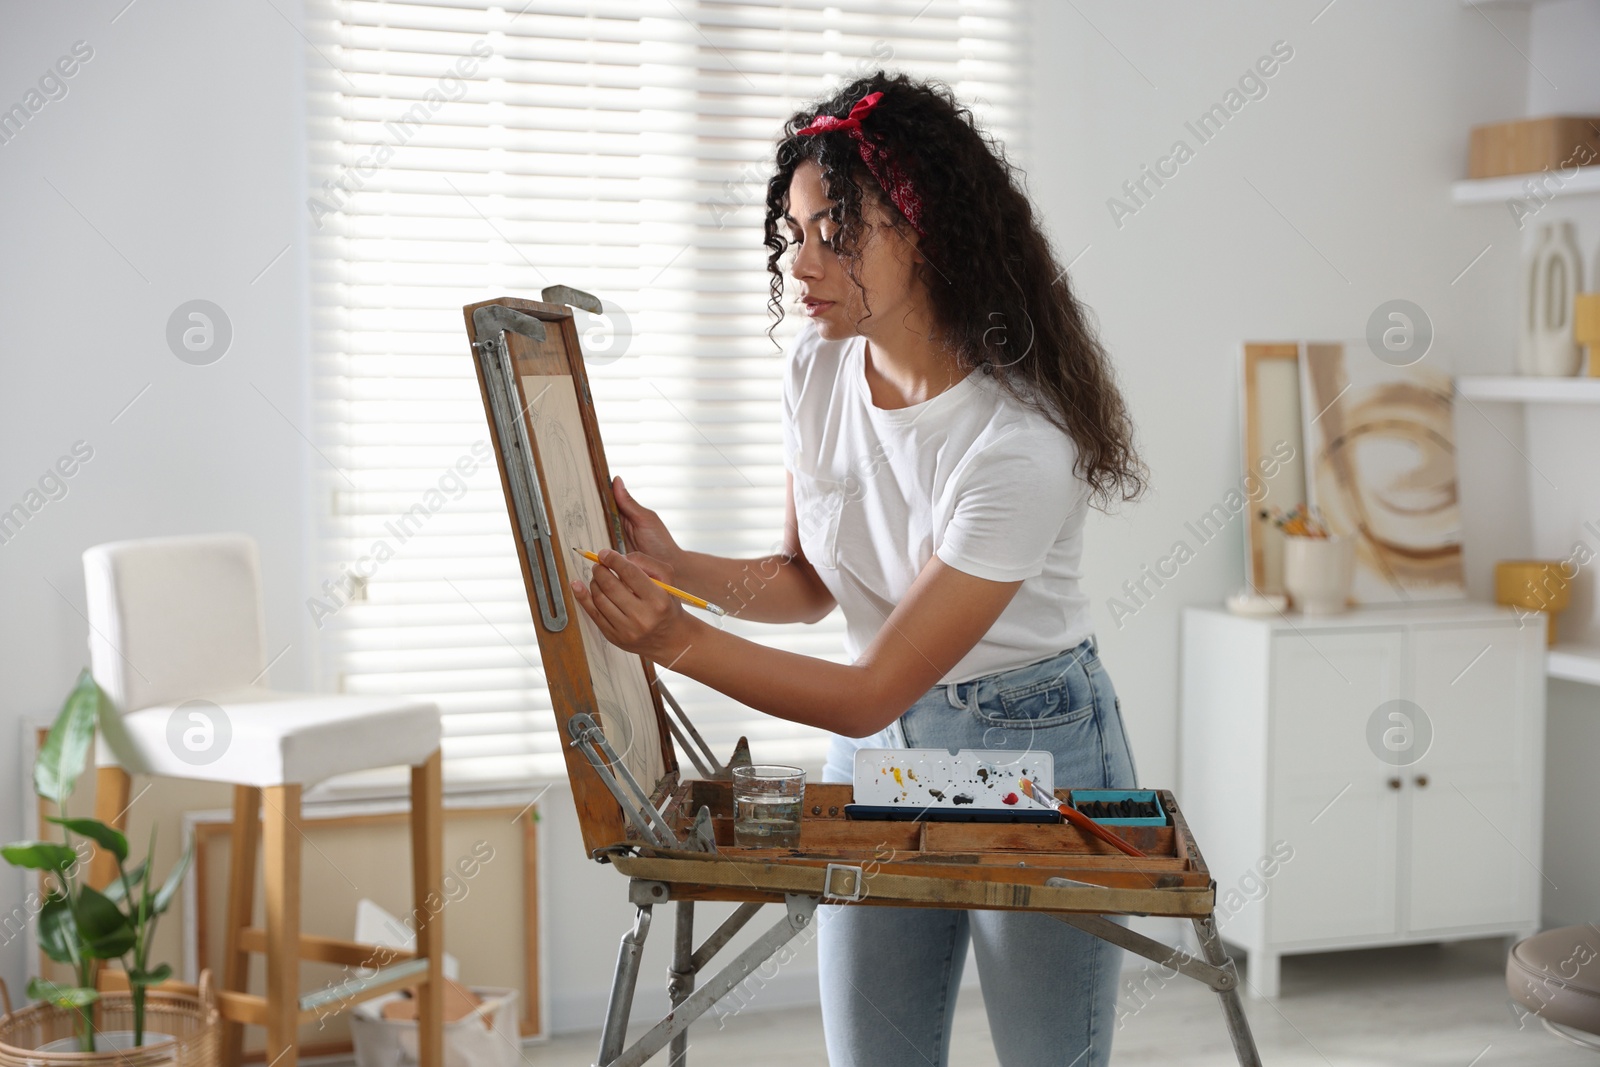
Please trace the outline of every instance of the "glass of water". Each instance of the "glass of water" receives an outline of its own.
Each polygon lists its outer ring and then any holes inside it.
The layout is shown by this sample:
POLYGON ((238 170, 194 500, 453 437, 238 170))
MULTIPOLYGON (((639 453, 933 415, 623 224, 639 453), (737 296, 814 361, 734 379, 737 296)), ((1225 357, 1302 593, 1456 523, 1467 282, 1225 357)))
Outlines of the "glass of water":
POLYGON ((798 846, 805 777, 804 771, 797 767, 778 765, 735 766, 732 771, 735 812, 734 831, 736 845, 743 847, 793 848, 798 846))

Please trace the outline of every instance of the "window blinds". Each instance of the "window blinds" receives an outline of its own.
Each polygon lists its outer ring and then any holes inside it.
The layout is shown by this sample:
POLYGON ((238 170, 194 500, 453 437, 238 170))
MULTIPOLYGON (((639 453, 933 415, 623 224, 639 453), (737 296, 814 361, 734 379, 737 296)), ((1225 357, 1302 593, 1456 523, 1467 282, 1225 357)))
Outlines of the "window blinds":
MULTIPOLYGON (((883 0, 734 2, 534 0, 497 7, 472 0, 307 0, 312 317, 314 480, 325 506, 316 533, 319 584, 307 597, 324 687, 352 693, 399 693, 437 701, 445 712, 445 774, 451 789, 491 788, 562 775, 560 748, 459 309, 469 302, 565 283, 601 296, 606 315, 577 314, 610 466, 687 548, 749 558, 773 551, 781 538, 784 487, 779 422, 782 353, 769 341, 761 220, 773 140, 784 118, 807 102, 880 65, 945 80, 1018 160, 1026 76, 1022 0, 883 0)), ((761 759, 819 764, 823 734, 752 712, 685 677, 662 676, 719 754, 745 733, 761 759)), ((729 623, 738 633, 804 654, 842 660, 842 620, 837 614, 814 626, 729 623)), ((785 344, 802 319, 792 310, 775 336, 785 344)))

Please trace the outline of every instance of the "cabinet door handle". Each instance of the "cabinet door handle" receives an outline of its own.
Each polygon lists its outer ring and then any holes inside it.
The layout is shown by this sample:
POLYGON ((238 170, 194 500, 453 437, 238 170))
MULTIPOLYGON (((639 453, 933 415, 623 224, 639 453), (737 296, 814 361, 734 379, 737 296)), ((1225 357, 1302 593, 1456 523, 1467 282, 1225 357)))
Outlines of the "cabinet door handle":
POLYGON ((1416 776, 1415 781, 1416 786, 1420 788, 1426 788, 1429 783, 1429 777, 1425 774, 1416 776))
POLYGON ((1398 777, 1392 777, 1387 780, 1388 787, 1392 790, 1399 790, 1402 786, 1402 779, 1398 777))

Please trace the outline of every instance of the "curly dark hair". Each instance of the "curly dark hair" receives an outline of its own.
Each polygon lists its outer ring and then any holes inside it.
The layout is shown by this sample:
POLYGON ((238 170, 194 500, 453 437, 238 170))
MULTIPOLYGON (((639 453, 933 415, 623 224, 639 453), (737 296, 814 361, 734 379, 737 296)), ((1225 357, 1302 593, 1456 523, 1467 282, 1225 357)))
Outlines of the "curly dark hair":
POLYGON ((862 190, 882 201, 895 225, 912 230, 863 164, 859 144, 843 131, 797 136, 820 113, 843 118, 864 95, 882 91, 884 98, 864 121, 862 131, 883 146, 920 195, 922 236, 917 274, 929 294, 937 342, 954 353, 963 371, 983 368, 1013 397, 1041 412, 1075 441, 1078 454, 1075 471, 1090 485, 1092 503, 1104 511, 1113 500, 1132 501, 1145 490, 1149 473, 1135 450, 1132 423, 1108 357, 1077 300, 1022 187, 1021 174, 992 137, 975 126, 971 111, 957 102, 947 85, 877 70, 788 119, 776 150, 776 172, 767 184, 764 231, 774 331, 782 318, 785 283, 780 261, 791 243, 781 226, 795 169, 807 159, 818 163, 837 229, 832 244, 848 276, 861 288, 855 274, 863 233, 862 190))

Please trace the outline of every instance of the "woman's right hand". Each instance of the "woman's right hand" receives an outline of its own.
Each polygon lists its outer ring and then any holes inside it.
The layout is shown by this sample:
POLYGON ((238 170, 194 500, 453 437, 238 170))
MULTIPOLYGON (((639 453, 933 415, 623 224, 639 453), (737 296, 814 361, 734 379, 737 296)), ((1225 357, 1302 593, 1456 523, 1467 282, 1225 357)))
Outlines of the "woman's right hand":
POLYGON ((675 569, 683 553, 656 512, 641 505, 626 489, 620 476, 613 477, 613 491, 629 542, 637 552, 643 553, 675 569))

